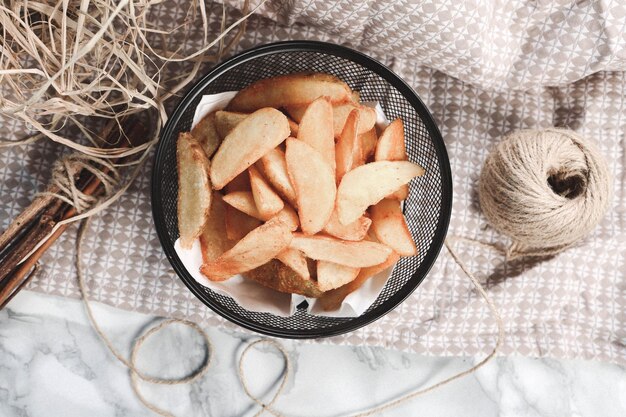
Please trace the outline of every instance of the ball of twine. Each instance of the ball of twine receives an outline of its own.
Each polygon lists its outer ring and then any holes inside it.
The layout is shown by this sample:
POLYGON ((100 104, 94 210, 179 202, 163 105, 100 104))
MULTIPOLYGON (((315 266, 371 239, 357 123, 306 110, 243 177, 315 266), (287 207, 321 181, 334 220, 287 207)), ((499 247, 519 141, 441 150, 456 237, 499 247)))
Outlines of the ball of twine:
POLYGON ((513 242, 506 254, 509 259, 521 256, 545 256, 557 253, 575 244, 591 232, 607 211, 611 193, 611 183, 606 162, 592 142, 569 130, 552 128, 544 130, 524 130, 515 132, 506 137, 489 155, 483 167, 480 179, 479 198, 482 211, 495 229, 511 238, 513 242))

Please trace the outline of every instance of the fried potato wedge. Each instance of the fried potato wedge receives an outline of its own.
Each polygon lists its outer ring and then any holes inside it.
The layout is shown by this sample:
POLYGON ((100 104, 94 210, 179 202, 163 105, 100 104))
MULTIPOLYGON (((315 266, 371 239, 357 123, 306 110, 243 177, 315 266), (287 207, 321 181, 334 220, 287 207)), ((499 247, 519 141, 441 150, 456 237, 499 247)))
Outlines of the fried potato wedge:
POLYGON ((355 268, 367 267, 379 264, 386 260, 392 250, 386 246, 380 243, 365 241, 345 241, 330 237, 318 235, 313 236, 309 236, 299 233, 295 233, 291 242, 290 247, 301 251, 308 257, 312 259, 333 262, 338 264, 355 268))
POLYGON ((347 84, 335 77, 327 74, 314 73, 316 74, 291 74, 260 80, 241 90, 231 101, 228 106, 228 110, 242 112, 251 112, 264 107, 270 107, 279 108, 294 105, 307 105, 319 97, 323 96, 328 97, 332 104, 341 103, 351 100, 351 91, 347 84))
POLYGON ((336 171, 335 173, 337 184, 339 184, 344 175, 355 167, 362 158, 361 157, 362 152, 360 144, 357 134, 359 123, 359 115, 358 111, 354 110, 349 115, 346 121, 345 126, 337 141, 336 148, 336 171))
MULTIPOLYGON (((402 120, 398 118, 385 128, 378 141, 375 152, 375 161, 381 161, 385 160, 392 161, 407 161, 408 159, 406 151, 405 142, 404 128, 402 120)), ((408 185, 404 185, 392 194, 389 198, 394 198, 399 200, 403 200, 407 198, 409 193, 408 185)))
POLYGON ((268 263, 242 274, 245 278, 253 280, 264 286, 268 287, 280 292, 299 294, 303 295, 307 297, 316 298, 320 297, 322 293, 318 287, 316 281, 304 278, 299 274, 278 260, 274 259, 268 263))
POLYGON ((286 161, 289 175, 297 196, 297 207, 302 231, 307 234, 314 234, 322 230, 330 218, 335 205, 336 187, 334 174, 328 162, 314 149, 309 145, 297 139, 289 138, 286 144, 286 161))
POLYGON ((208 217, 199 237, 200 241, 203 263, 212 262, 232 247, 234 243, 227 238, 226 227, 226 204, 223 202, 222 197, 218 192, 213 192, 211 205, 208 217))
POLYGON ((409 229, 407 225, 398 200, 392 199, 384 199, 370 208, 372 223, 371 228, 377 239, 382 243, 390 247, 401 256, 414 256, 417 252, 417 248, 413 240, 409 229))
POLYGON ((307 108, 300 122, 297 138, 310 146, 319 152, 330 165, 334 172, 335 169, 335 144, 333 128, 333 108, 326 97, 320 97, 312 102, 307 108))
POLYGON ((343 225, 339 222, 336 210, 334 210, 328 222, 324 228, 323 232, 334 237, 344 240, 353 241, 359 241, 365 238, 372 222, 370 218, 362 216, 353 222, 347 225, 343 225))
POLYGON ((350 224, 361 216, 369 206, 373 205, 395 191, 415 177, 423 175, 424 169, 418 165, 408 161, 380 161, 369 163, 356 168, 346 174, 339 185, 337 193, 337 210, 340 223, 345 224, 350 224))
POLYGON ((227 239, 234 241, 238 241, 255 229, 261 225, 261 221, 248 215, 241 211, 227 204, 226 211, 226 216, 225 220, 227 239))
POLYGON ((408 160, 405 145, 405 139, 403 121, 399 118, 391 122, 382 132, 378 141, 375 153, 375 160, 378 161, 386 160, 391 161, 403 161, 408 160))
POLYGON ((209 213, 212 198, 211 184, 209 179, 210 163, 203 149, 190 133, 180 133, 177 143, 178 198, 178 224, 181 247, 188 249, 192 246, 194 241, 201 233, 209 213))
POLYGON ((290 118, 288 118, 288 121, 291 132, 291 136, 296 138, 299 132, 299 124, 290 118))
POLYGON ((401 257, 393 251, 386 260, 382 263, 371 267, 361 268, 359 273, 355 279, 348 283, 340 287, 330 291, 325 292, 319 299, 320 304, 323 310, 328 311, 338 310, 346 297, 351 293, 355 291, 359 288, 369 279, 377 274, 394 265, 401 257))
POLYGON ((265 221, 269 219, 264 217, 259 211, 256 205, 252 192, 248 191, 237 191, 230 193, 223 196, 223 201, 229 205, 246 214, 259 220, 265 221))
POLYGON ((354 280, 357 276, 359 274, 360 268, 355 268, 321 260, 317 262, 317 275, 318 287, 323 291, 328 291, 342 286, 354 280))
POLYGON ((284 197, 288 202, 294 206, 297 206, 295 190, 288 175, 287 165, 284 152, 278 148, 274 148, 266 153, 255 165, 257 166, 277 192, 284 197))
POLYGON ((376 119, 376 110, 370 107, 362 105, 356 105, 353 103, 345 103, 333 107, 334 123, 334 128, 335 136, 339 136, 344 129, 347 120, 350 113, 355 110, 359 113, 359 122, 357 134, 363 134, 375 127, 376 119))
MULTIPOLYGON (((374 128, 376 121, 376 112, 373 108, 366 106, 353 103, 344 103, 333 106, 333 133, 335 137, 339 136, 343 130, 348 116, 352 110, 357 110, 360 115, 361 122, 358 133, 362 134, 374 128)), ((299 123, 302 123, 303 118, 307 108, 307 106, 290 106, 285 109, 292 118, 299 123)))
POLYGON ((359 135, 359 140, 361 144, 362 154, 362 158, 363 163, 367 162, 374 155, 378 140, 378 137, 376 132, 376 128, 373 128, 368 131, 364 133, 359 135))
POLYGON ((210 174, 213 186, 216 190, 220 190, 235 177, 257 161, 266 153, 277 146, 287 138, 290 132, 289 126, 286 116, 276 109, 268 108, 263 108, 251 114, 233 129, 222 142, 214 156, 212 162, 210 174))
POLYGON ((284 264, 289 267, 295 272, 305 279, 311 279, 310 272, 309 272, 306 258, 302 252, 291 248, 286 248, 275 257, 284 264))
POLYGON ((232 112, 221 110, 215 112, 215 127, 218 134, 222 139, 226 137, 235 127, 250 115, 246 113, 232 112))
POLYGON ((259 213, 263 219, 267 220, 275 215, 283 209, 284 203, 280 197, 271 187, 263 177, 255 166, 251 166, 248 170, 249 174, 253 198, 259 213))
POLYGON ((283 250, 288 247, 292 237, 291 232, 286 224, 279 220, 273 219, 253 230, 244 237, 229 250, 224 253, 214 261, 203 264, 200 269, 201 273, 209 279, 213 281, 223 281, 237 274, 251 270, 260 266, 270 261, 283 250))
POLYGON ((299 218, 297 214, 293 208, 286 204, 285 204, 283 209, 276 215, 279 219, 289 226, 290 230, 293 231, 297 230, 300 224, 299 222, 299 218))
POLYGON ((212 156, 219 146, 222 140, 217 131, 215 123, 215 112, 212 112, 203 117, 191 130, 191 134, 200 144, 208 157, 211 158, 212 156))

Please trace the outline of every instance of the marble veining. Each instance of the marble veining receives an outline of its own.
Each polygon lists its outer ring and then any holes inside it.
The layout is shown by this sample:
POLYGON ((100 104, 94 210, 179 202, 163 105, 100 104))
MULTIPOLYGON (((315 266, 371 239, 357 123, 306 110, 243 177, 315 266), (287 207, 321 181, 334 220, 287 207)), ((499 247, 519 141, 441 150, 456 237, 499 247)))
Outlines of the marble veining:
MULTIPOLYGON (((0 417, 16 417, 153 416, 135 397, 130 386, 128 372, 106 349, 88 323, 81 302, 23 291, 0 315, 0 417)), ((623 417, 626 413, 626 369, 616 365, 580 361, 510 357, 500 357, 475 374, 382 414, 388 416, 535 417, 623 417)), ((305 344, 295 341, 281 341, 288 352, 294 370, 276 407, 287 416, 337 416, 362 410, 415 388, 426 386, 475 364, 481 358, 444 358, 428 357, 369 347, 351 347, 305 344)), ((210 369, 203 379, 189 386, 158 386, 142 383, 140 388, 149 400, 179 416, 253 416, 259 409, 246 396, 237 378, 237 361, 247 342, 258 337, 252 333, 206 328, 213 343, 210 369)), ((189 372, 207 358, 202 339, 190 329, 174 325, 144 344, 138 366, 148 374, 175 377, 189 372)), ((145 327, 156 322, 156 318, 96 304, 94 313, 121 353, 128 356, 132 341, 145 327)), ((245 369, 251 391, 268 401, 276 390, 284 364, 281 354, 263 345, 248 356, 245 369)))

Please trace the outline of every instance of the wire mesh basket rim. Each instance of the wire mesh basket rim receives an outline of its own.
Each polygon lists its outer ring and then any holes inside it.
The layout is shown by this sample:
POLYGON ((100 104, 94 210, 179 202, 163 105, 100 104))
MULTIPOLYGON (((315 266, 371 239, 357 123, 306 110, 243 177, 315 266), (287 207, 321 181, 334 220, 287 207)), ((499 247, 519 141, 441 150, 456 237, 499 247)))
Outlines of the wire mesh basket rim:
POLYGON ((189 92, 185 95, 169 118, 162 132, 154 157, 151 190, 151 202, 156 231, 165 255, 178 276, 192 293, 209 308, 226 319, 244 328, 270 336, 297 339, 329 337, 351 332, 376 320, 392 310, 409 296, 420 284, 426 276, 437 258, 444 242, 450 220, 452 204, 452 183, 450 165, 443 138, 430 112, 413 89, 387 67, 374 59, 350 48, 330 43, 315 41, 283 41, 259 46, 240 53, 213 68, 193 86, 189 92), (425 257, 404 286, 383 303, 370 311, 330 328, 318 329, 285 329, 254 322, 237 314, 215 301, 202 290, 200 284, 191 276, 174 250, 174 246, 166 230, 164 212, 161 206, 162 197, 161 184, 163 173, 162 165, 168 142, 174 140, 173 136, 182 116, 188 108, 203 92, 210 83, 231 69, 261 56, 291 52, 311 52, 337 56, 360 65, 375 73, 389 83, 402 94, 420 116, 431 138, 438 157, 443 190, 440 214, 434 237, 425 257))

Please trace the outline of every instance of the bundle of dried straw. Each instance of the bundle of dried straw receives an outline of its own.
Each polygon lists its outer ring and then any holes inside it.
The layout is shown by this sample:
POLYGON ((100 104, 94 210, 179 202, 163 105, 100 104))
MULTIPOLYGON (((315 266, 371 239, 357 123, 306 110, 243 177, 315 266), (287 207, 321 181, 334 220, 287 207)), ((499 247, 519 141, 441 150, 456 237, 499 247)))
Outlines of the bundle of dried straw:
MULTIPOLYGON (((165 24, 158 14, 172 7, 182 7, 181 2, 166 2, 158 0, 33 0, 25 1, 7 0, 0 5, 0 115, 21 120, 41 135, 89 155, 104 158, 115 158, 129 154, 141 152, 152 145, 150 141, 139 147, 121 150, 117 147, 102 148, 101 138, 88 129, 90 118, 119 119, 149 109, 157 110, 162 123, 166 118, 163 103, 193 80, 203 62, 215 62, 238 41, 249 13, 227 26, 226 15, 222 7, 220 34, 211 38, 208 33, 215 33, 217 28, 210 28, 205 2, 196 0, 184 1, 187 12, 181 20, 165 24), (88 140, 87 145, 61 134, 60 129, 68 125, 76 125, 88 140), (202 42, 200 48, 187 42, 191 37, 202 42), (237 28, 238 32, 226 39, 228 34, 237 28)), ((10 138, 1 144, 10 145, 33 138, 10 138)))
POLYGON ((33 136, 0 139, 0 148, 28 143, 44 137, 72 149, 76 154, 58 161, 50 183, 0 236, 0 308, 13 293, 12 289, 21 288, 26 271, 36 262, 47 242, 69 223, 89 216, 107 207, 123 194, 139 172, 167 117, 164 103, 195 79, 203 63, 217 61, 238 42, 245 29, 245 21, 265 0, 251 10, 244 0, 242 17, 229 21, 224 6, 212 5, 209 9, 202 0, 31 0, 27 1, 7 0, 0 3, 0 124, 9 118, 20 120, 33 136), (137 138, 137 131, 128 128, 144 121, 148 113, 153 130, 137 138), (187 8, 180 21, 162 18, 173 8, 187 8), (134 168, 124 176, 118 170, 129 165, 134 168), (32 224, 45 220, 39 233, 32 224), (90 188, 84 184, 97 184, 90 188))

